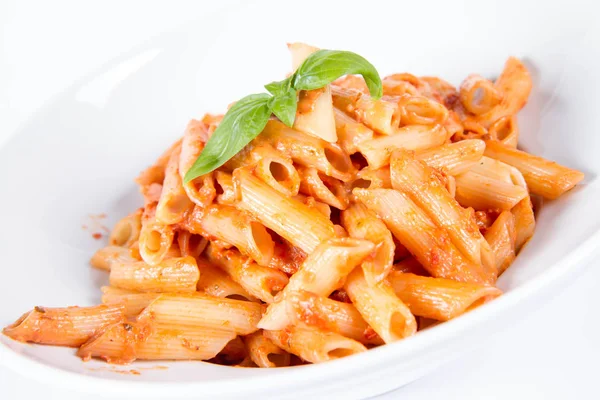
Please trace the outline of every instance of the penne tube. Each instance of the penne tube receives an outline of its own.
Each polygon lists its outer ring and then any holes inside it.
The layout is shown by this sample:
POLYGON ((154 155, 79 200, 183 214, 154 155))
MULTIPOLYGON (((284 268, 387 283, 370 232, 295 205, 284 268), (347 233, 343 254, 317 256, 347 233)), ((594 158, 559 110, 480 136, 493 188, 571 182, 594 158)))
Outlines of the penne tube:
POLYGON ((264 331, 263 335, 285 351, 296 355, 302 359, 309 362, 316 363, 324 362, 343 357, 359 353, 367 350, 365 346, 358 342, 340 335, 336 333, 324 331, 313 327, 293 327, 289 326, 283 330, 275 331, 264 331))
POLYGON ((260 159, 257 163, 254 171, 255 175, 281 193, 287 196, 294 196, 298 194, 300 186, 300 177, 297 170, 290 159, 284 158, 277 151, 273 150, 267 154, 261 155, 260 159))
POLYGON ((124 308, 124 315, 127 317, 135 317, 142 312, 145 307, 147 306, 160 295, 160 293, 150 292, 137 292, 135 291, 122 289, 110 286, 104 286, 101 288, 102 292, 102 304, 121 304, 124 308))
MULTIPOLYGON (((297 105, 297 111, 294 123, 294 128, 309 135, 317 137, 332 143, 336 143, 337 139, 333 111, 331 93, 329 85, 319 89, 299 92, 299 99, 297 105)), ((319 50, 318 48, 301 43, 293 43, 287 45, 292 57, 292 65, 294 72, 309 55, 319 50)))
POLYGON ((494 253, 480 232, 476 224, 473 213, 461 207, 439 180, 435 171, 420 161, 414 160, 412 156, 405 152, 397 152, 392 155, 390 168, 392 185, 395 189, 404 193, 422 210, 426 213, 433 223, 447 232, 454 246, 471 262, 482 267, 482 274, 486 271, 495 277, 495 268, 494 253))
POLYGON ((165 178, 165 170, 172 153, 179 149, 181 145, 182 139, 178 139, 156 160, 154 164, 143 171, 135 180, 145 198, 149 189, 153 187, 153 185, 158 184, 162 185, 165 178))
POLYGON ((336 179, 325 175, 314 168, 300 167, 298 171, 300 175, 300 191, 304 194, 312 197, 321 202, 337 208, 341 210, 346 209, 349 203, 349 196, 343 183, 336 179))
POLYGON ((138 209, 137 211, 121 219, 113 228, 109 236, 109 244, 113 246, 131 247, 130 246, 139 239, 141 228, 141 218, 143 209, 138 209))
POLYGON ((177 234, 177 242, 178 246, 181 256, 190 256, 194 258, 198 258, 202 253, 208 244, 208 240, 202 236, 185 231, 179 231, 177 234))
POLYGON ((370 96, 355 90, 332 86, 332 91, 333 105, 337 108, 348 114, 378 133, 385 135, 393 135, 400 124, 399 117, 398 106, 395 102, 382 99, 378 100, 373 100, 370 96))
POLYGON ((584 178, 584 173, 566 167, 538 156, 533 155, 516 149, 495 141, 487 141, 486 146, 485 155, 510 165, 518 169, 523 175, 529 189, 532 193, 549 199, 555 199, 572 188, 584 178))
POLYGON ((183 187, 182 179, 179 173, 179 161, 180 149, 176 149, 171 155, 166 167, 164 180, 161 194, 157 205, 155 217, 157 221, 166 225, 178 223, 183 219, 185 212, 194 206, 183 187))
POLYGON ((359 75, 345 75, 335 80, 332 84, 338 87, 348 89, 353 89, 365 93, 369 93, 369 90, 363 77, 359 75))
POLYGON ((440 125, 430 126, 414 125, 399 128, 395 134, 390 136, 381 136, 368 141, 363 142, 358 146, 360 151, 367 160, 370 168, 377 169, 389 164, 389 160, 392 152, 399 149, 412 150, 419 151, 442 145, 446 139, 446 130, 440 125))
POLYGON ((477 115, 490 111, 494 107, 498 105, 502 99, 503 95, 495 85, 490 81, 476 74, 471 74, 462 82, 460 87, 459 98, 463 106, 471 113, 477 115))
POLYGON ((249 355, 252 361, 259 367, 264 368, 285 367, 290 366, 290 354, 276 345, 269 339, 263 335, 263 331, 260 330, 244 337, 244 342, 248 350, 249 355))
POLYGON ((151 265, 155 265, 161 262, 167 254, 174 240, 174 231, 172 226, 161 223, 153 219, 151 219, 143 224, 139 240, 139 249, 140 255, 145 262, 151 265))
POLYGON ((500 161, 484 156, 468 171, 470 172, 482 175, 492 179, 503 181, 512 184, 523 187, 523 188, 527 189, 527 184, 522 174, 518 169, 500 161))
POLYGON ((503 211, 498 217, 489 229, 485 232, 485 238, 495 255, 495 268, 497 276, 501 275, 510 265, 514 261, 516 254, 515 250, 516 236, 516 232, 514 216, 510 211, 503 211))
POLYGON ((286 297, 295 291, 302 290, 308 291, 327 298, 334 290, 341 287, 347 274, 365 258, 374 248, 374 243, 364 240, 349 238, 334 238, 323 242, 308 256, 298 271, 290 277, 289 282, 282 292, 278 297, 277 301, 269 306, 259 325, 263 329, 275 330, 282 329, 289 324, 289 316, 286 312, 286 297))
POLYGON ((242 253, 252 258, 259 264, 265 266, 269 265, 274 249, 274 243, 271 236, 263 225, 259 222, 253 220, 248 214, 233 207, 224 205, 212 205, 206 211, 201 221, 201 226, 203 230, 209 237, 223 241, 237 247, 242 253))
POLYGON ((168 328, 158 328, 145 323, 128 322, 114 324, 100 332, 82 346, 76 354, 86 361, 93 357, 101 358, 110 363, 119 364, 127 364, 137 360, 206 360, 214 358, 228 343, 236 337, 235 332, 225 330, 207 329, 191 326, 176 326, 168 328))
POLYGON ((405 273, 398 271, 393 271, 388 278, 391 286, 396 294, 409 308, 411 312, 415 315, 441 321, 446 321, 495 298, 502 294, 500 290, 492 286, 461 282, 448 279, 419 276, 411 273, 405 273))
POLYGON ((199 276, 199 271, 195 259, 189 256, 185 257, 166 259, 160 263, 155 265, 150 265, 142 261, 127 263, 117 263, 112 265, 110 273, 110 285, 119 288, 147 292, 182 292, 195 291, 199 276))
POLYGON ((205 258, 198 258, 198 265, 201 272, 201 279, 199 279, 197 286, 197 290, 208 295, 216 297, 228 298, 236 300, 255 301, 259 301, 256 297, 249 294, 248 291, 230 277, 226 272, 211 264, 205 258))
POLYGON ((415 85, 409 81, 405 80, 398 76, 403 74, 396 74, 389 76, 385 77, 382 81, 383 91, 384 95, 391 96, 395 96, 410 95, 412 96, 419 95, 419 91, 415 85))
POLYGON ((476 139, 467 139, 459 142, 447 144, 430 149, 417 152, 415 158, 424 162, 431 167, 441 169, 451 176, 455 176, 472 168, 475 164, 481 160, 485 149, 485 141, 476 139))
POLYGON ((257 324, 261 317, 262 307, 259 303, 215 297, 199 293, 186 294, 178 293, 176 294, 162 294, 149 304, 139 316, 138 321, 149 321, 154 325, 164 328, 186 326, 200 328, 231 331, 243 335, 249 334, 257 330, 257 324))
MULTIPOLYGON (((183 180, 187 172, 192 166, 202 151, 210 135, 209 131, 210 127, 205 121, 206 117, 201 121, 191 120, 187 127, 182 140, 182 144, 178 167, 178 172, 180 176, 180 180, 183 180)), ((189 200, 195 204, 202 207, 206 206, 212 202, 216 195, 212 172, 199 177, 187 183, 181 184, 189 200)))
POLYGON ((132 255, 132 251, 128 248, 116 246, 108 246, 98 250, 91 258, 90 263, 93 267, 109 271, 111 270, 112 265, 119 263, 132 263, 138 261, 132 255))
POLYGON ((234 179, 237 183, 240 192, 241 200, 236 206, 240 209, 248 212, 266 227, 272 230, 291 243, 309 254, 324 240, 334 235, 334 228, 330 220, 317 210, 307 206, 297 200, 284 196, 244 169, 237 169, 234 174, 234 179))
POLYGON ((367 188, 371 189, 382 188, 391 188, 391 182, 389 166, 386 166, 379 169, 375 169, 368 167, 366 167, 359 171, 357 175, 357 179, 352 183, 352 189, 357 188, 367 188))
POLYGON ((403 125, 432 125, 443 124, 448 117, 448 109, 438 102, 422 96, 403 95, 398 102, 398 107, 403 125))
POLYGON ((42 344, 77 347, 83 344, 97 331, 111 324, 125 321, 123 305, 100 305, 91 307, 81 307, 49 308, 37 306, 32 310, 22 315, 18 320, 4 328, 2 332, 13 339, 23 342, 30 342, 42 344))
POLYGON ((361 202, 380 217, 399 242, 404 245, 419 262, 432 276, 453 279, 463 282, 487 283, 489 278, 481 267, 471 262, 462 255, 452 243, 446 231, 436 226, 426 213, 422 210, 406 195, 395 190, 387 189, 355 189, 353 192, 361 202))
POLYGON ((509 147, 513 148, 517 148, 519 133, 518 123, 516 115, 502 117, 494 122, 489 128, 488 133, 491 140, 496 140, 509 147))
POLYGON ((527 189, 517 185, 469 171, 456 176, 456 190, 455 199, 464 207, 471 207, 477 210, 485 210, 492 209, 509 210, 522 200, 528 196, 527 189))
POLYGON ((514 115, 525 105, 529 96, 532 86, 532 79, 526 67, 521 61, 514 57, 509 57, 499 78, 495 81, 494 85, 502 95, 501 102, 488 111, 477 116, 477 120, 487 128, 493 123, 503 117, 514 115))
POLYGON ((322 214, 329 219, 331 215, 331 209, 329 205, 319 201, 317 201, 314 197, 308 196, 301 194, 296 195, 292 198, 298 201, 305 205, 318 211, 322 214))
POLYGON ((511 210, 514 216, 514 221, 516 234, 515 245, 515 251, 517 254, 533 235, 535 228, 535 216, 533 211, 531 199, 528 197, 516 204, 511 210))
POLYGON ((284 288, 288 282, 288 278, 285 273, 277 269, 259 265, 245 257, 235 250, 222 250, 217 248, 214 244, 210 244, 206 251, 206 256, 209 261, 227 273, 231 279, 239 284, 250 294, 267 303, 272 303, 274 296, 284 288))
POLYGON ((355 175, 355 171, 348 154, 343 151, 339 145, 308 135, 286 126, 281 122, 274 120, 269 120, 261 134, 255 141, 258 145, 265 142, 271 145, 278 150, 292 158, 295 163, 309 167, 313 167, 329 176, 345 181, 349 181, 355 175))
POLYGON ((234 205, 237 200, 237 196, 233 181, 231 174, 223 171, 214 171, 215 189, 217 194, 216 199, 217 204, 234 205))
POLYGON ((382 338, 385 343, 390 343, 415 334, 417 330, 417 324, 415 318, 412 314, 409 309, 395 294, 387 282, 381 282, 374 284, 368 283, 361 268, 356 268, 348 277, 345 285, 345 289, 356 308, 377 334, 382 338))
POLYGON ((392 268, 395 250, 395 244, 391 233, 383 222, 371 211, 363 203, 354 203, 347 209, 341 213, 341 221, 343 226, 351 237, 368 240, 375 244, 375 248, 372 254, 362 264, 362 268, 364 272, 366 280, 372 285, 383 280, 392 268))
POLYGON ((295 326, 300 323, 310 326, 314 326, 327 331, 331 331, 365 344, 383 344, 382 340, 365 321, 354 305, 320 296, 304 290, 300 290, 289 294, 287 298, 287 305, 288 311, 291 315, 291 323, 295 326))
POLYGON ((358 122, 339 109, 335 108, 333 109, 338 139, 338 142, 343 150, 349 155, 359 152, 358 146, 360 143, 373 138, 373 131, 362 123, 358 122))

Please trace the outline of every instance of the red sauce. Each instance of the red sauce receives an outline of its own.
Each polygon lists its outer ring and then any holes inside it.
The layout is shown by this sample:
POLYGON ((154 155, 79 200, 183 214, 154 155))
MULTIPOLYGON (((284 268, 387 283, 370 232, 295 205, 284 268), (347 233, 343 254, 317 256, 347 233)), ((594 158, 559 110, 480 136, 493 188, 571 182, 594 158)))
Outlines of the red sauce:
POLYGON ((102 238, 104 236, 100 233, 93 233, 92 236, 94 239, 98 240, 102 238))

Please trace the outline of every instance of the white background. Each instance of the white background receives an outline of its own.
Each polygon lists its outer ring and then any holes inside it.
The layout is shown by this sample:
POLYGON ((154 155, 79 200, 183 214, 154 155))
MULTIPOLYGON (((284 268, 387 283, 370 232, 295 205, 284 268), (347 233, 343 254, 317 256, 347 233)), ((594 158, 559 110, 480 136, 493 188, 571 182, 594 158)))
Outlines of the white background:
MULTIPOLYGON (((210 2, 190 1, 167 2, 129 1, 32 1, 0 0, 0 146, 38 108, 75 80, 89 73, 101 64, 149 37, 202 17, 203 13, 235 3, 231 1, 210 2)), ((599 263, 594 260, 584 273, 567 288, 545 304, 540 304, 537 312, 526 320, 518 321, 481 344, 480 348, 441 368, 434 373, 381 398, 402 398, 417 400, 444 398, 478 399, 599 399, 598 379, 600 352, 600 324, 598 317, 600 298, 596 293, 600 277, 599 263)), ((0 366, 0 397, 10 399, 18 396, 68 400, 81 398, 81 394, 37 383, 33 377, 24 377, 0 366)), ((105 398, 98 395, 84 395, 89 400, 105 398)))

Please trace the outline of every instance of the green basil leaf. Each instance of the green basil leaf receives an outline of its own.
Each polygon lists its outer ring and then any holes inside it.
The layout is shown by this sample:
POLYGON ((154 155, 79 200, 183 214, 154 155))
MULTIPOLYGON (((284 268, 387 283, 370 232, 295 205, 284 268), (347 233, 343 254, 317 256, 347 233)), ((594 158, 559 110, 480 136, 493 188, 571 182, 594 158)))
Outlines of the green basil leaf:
POLYGON ((268 84, 264 86, 266 90, 274 96, 278 96, 286 93, 290 90, 292 81, 293 75, 281 81, 275 81, 268 84))
POLYGON ((278 94, 271 98, 269 105, 272 111, 283 123, 289 127, 292 127, 295 119, 297 107, 297 93, 295 89, 289 88, 286 93, 278 94))
POLYGON ((369 89, 371 96, 376 99, 380 98, 383 93, 381 80, 377 71, 374 66, 361 56, 355 53, 346 51, 326 50, 319 50, 312 54, 303 62, 294 75, 293 87, 298 90, 311 90, 320 88, 325 86, 341 76, 351 74, 358 74, 362 75, 369 89))
POLYGON ((186 183, 219 167, 236 154, 263 130, 271 114, 268 104, 271 97, 267 93, 250 95, 241 99, 230 108, 206 144, 199 157, 185 175, 184 182, 186 183))

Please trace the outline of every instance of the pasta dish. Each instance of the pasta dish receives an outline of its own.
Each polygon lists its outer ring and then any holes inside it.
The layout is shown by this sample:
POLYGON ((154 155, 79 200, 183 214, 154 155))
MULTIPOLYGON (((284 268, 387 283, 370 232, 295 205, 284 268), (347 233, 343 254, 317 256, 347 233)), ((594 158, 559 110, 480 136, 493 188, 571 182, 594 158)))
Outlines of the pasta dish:
POLYGON ((533 85, 528 69, 516 58, 510 57, 495 82, 472 73, 457 88, 440 78, 400 73, 381 78, 368 62, 353 53, 321 50, 299 43, 289 44, 294 72, 285 79, 265 86, 271 94, 250 95, 233 104, 225 115, 208 115, 190 122, 181 137, 136 178, 144 202, 114 226, 107 246, 96 251, 90 264, 108 273, 110 285, 102 287, 102 304, 90 307, 34 308, 2 331, 17 341, 75 347, 81 359, 99 358, 118 365, 139 360, 202 360, 225 365, 249 367, 279 367, 322 362, 366 351, 373 347, 398 341, 461 315, 502 295, 495 283, 534 234, 536 206, 540 199, 556 199, 584 179, 582 173, 518 149, 519 129, 516 113, 525 105, 533 85))

